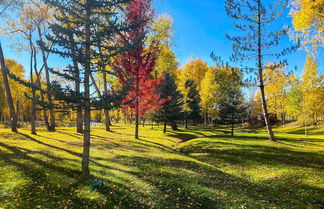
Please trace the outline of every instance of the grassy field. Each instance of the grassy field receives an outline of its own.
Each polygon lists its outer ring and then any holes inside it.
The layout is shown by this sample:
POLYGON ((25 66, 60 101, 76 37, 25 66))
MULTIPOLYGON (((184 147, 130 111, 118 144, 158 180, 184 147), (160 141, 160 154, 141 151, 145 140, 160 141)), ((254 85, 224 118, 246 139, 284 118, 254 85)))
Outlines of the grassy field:
POLYGON ((12 133, 7 129, 0 129, 0 208, 92 208, 171 208, 274 208, 324 208, 324 126, 310 128, 310 136, 305 138, 302 128, 296 128, 288 126, 279 128, 275 131, 280 142, 269 142, 264 131, 251 132, 243 129, 234 137, 229 136, 226 128, 210 129, 199 129, 181 130, 162 134, 162 127, 152 129, 148 126, 140 129, 141 140, 133 140, 133 128, 119 124, 112 127, 113 132, 107 133, 100 127, 93 127, 91 155, 91 168, 93 176, 89 182, 83 182, 80 178, 80 167, 82 147, 82 136, 70 128, 59 128, 54 134, 40 129, 37 136, 30 135, 28 130, 21 129, 19 134, 12 133), (105 182, 100 188, 92 188, 98 182, 105 182))

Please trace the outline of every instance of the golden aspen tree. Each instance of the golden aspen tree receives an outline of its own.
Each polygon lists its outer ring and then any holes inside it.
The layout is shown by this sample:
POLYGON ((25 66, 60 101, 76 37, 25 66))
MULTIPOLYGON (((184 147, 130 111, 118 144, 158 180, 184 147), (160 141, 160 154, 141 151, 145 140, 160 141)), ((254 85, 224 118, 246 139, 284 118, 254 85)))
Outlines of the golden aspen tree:
POLYGON ((217 72, 216 74, 217 69, 215 68, 210 67, 206 73, 204 79, 202 80, 201 87, 202 89, 200 93, 201 101, 202 114, 204 115, 204 126, 207 127, 207 119, 210 112, 214 110, 213 106, 216 104, 219 99, 219 95, 217 95, 218 92, 220 88, 220 86, 217 82, 216 77, 217 72))
POLYGON ((294 0, 291 4, 292 6, 290 11, 290 15, 291 15, 293 19, 292 21, 295 31, 294 35, 302 40, 302 44, 309 50, 314 50, 319 47, 324 47, 324 0, 294 0))
POLYGON ((323 101, 322 102, 323 96, 322 97, 323 83, 323 76, 319 76, 317 71, 318 66, 317 62, 313 56, 307 55, 305 64, 302 76, 302 82, 300 87, 302 94, 302 113, 300 119, 305 125, 310 122, 317 123, 318 114, 321 110, 322 105, 323 101))
POLYGON ((286 92, 286 88, 288 85, 289 80, 289 76, 284 73, 284 69, 281 67, 274 64, 269 63, 264 73, 265 92, 269 110, 271 113, 275 114, 276 120, 279 115, 281 118, 281 122, 285 124, 286 106, 286 102, 287 97, 286 92))

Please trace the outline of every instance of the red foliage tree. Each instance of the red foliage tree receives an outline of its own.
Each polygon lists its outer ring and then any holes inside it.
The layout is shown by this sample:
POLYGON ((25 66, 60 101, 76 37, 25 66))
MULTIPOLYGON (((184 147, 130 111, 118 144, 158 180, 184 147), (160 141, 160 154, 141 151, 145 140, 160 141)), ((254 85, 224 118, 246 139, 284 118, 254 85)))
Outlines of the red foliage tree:
POLYGON ((154 68, 158 54, 158 47, 156 47, 154 43, 149 46, 145 44, 147 35, 149 32, 149 24, 153 17, 152 0, 134 0, 126 6, 126 20, 128 24, 133 24, 136 28, 130 31, 125 34, 121 34, 119 40, 124 44, 129 44, 131 49, 117 56, 114 61, 114 67, 122 84, 126 84, 129 79, 134 79, 133 85, 127 96, 123 102, 132 101, 123 108, 130 108, 135 115, 136 121, 135 134, 135 138, 138 139, 138 135, 139 117, 150 111, 153 111, 160 108, 164 101, 160 101, 160 95, 154 91, 162 82, 162 78, 154 79, 152 78, 151 74, 154 68))

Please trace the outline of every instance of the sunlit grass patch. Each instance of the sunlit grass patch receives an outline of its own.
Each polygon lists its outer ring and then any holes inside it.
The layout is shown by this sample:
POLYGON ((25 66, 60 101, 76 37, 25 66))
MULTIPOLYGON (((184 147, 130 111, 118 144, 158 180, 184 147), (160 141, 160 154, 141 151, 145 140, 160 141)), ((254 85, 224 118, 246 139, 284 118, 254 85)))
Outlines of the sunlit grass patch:
POLYGON ((28 130, 20 130, 19 134, 10 133, 8 129, 0 130, 0 208, 157 208, 304 208, 311 207, 320 209, 323 205, 322 192, 324 188, 323 173, 323 137, 315 135, 316 131, 309 138, 305 138, 298 134, 289 134, 289 129, 277 130, 278 142, 270 142, 265 132, 258 130, 255 134, 237 129, 234 137, 229 136, 227 127, 205 129, 192 127, 188 130, 171 131, 164 135, 161 128, 141 127, 139 140, 133 139, 133 126, 118 124, 112 127, 112 132, 106 132, 102 126, 93 128, 91 139, 91 166, 92 176, 90 181, 85 182, 80 177, 83 135, 75 133, 74 128, 58 128, 57 132, 47 132, 43 129, 39 130, 37 136, 30 135, 28 130), (97 188, 91 187, 99 182, 103 182, 97 188))

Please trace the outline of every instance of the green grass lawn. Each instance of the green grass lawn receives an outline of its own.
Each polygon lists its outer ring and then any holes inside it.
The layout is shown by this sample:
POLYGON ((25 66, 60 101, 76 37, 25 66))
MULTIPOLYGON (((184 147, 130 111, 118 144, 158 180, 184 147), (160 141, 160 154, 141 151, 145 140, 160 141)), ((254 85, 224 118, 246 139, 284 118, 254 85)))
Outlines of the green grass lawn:
POLYGON ((152 129, 148 126, 140 129, 141 140, 133 140, 133 127, 120 124, 112 127, 113 132, 107 134, 102 127, 93 127, 91 154, 91 169, 93 177, 89 182, 83 182, 80 178, 80 168, 82 148, 82 134, 76 134, 73 128, 58 128, 57 132, 53 133, 40 129, 37 136, 30 135, 28 130, 21 129, 19 134, 12 133, 7 129, 0 129, 0 208, 91 208, 171 208, 283 208, 324 208, 324 126, 311 128, 309 137, 305 138, 302 128, 282 127, 275 130, 280 142, 269 142, 264 131, 251 132, 242 129, 234 138, 229 136, 226 128, 181 130, 162 134, 162 127, 152 129), (91 185, 103 181, 104 185, 98 188, 92 188, 91 185))

